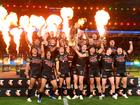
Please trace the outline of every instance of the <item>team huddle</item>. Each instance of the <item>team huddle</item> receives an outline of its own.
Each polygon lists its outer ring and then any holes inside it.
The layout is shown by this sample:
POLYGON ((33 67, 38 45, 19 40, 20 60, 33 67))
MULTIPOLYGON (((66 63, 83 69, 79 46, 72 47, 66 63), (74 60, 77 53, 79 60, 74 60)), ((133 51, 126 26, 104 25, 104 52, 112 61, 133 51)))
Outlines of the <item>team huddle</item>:
POLYGON ((57 99, 55 94, 58 89, 58 100, 61 100, 64 95, 68 99, 78 99, 83 100, 84 89, 85 83, 88 84, 89 98, 92 98, 94 95, 94 88, 97 88, 99 99, 101 100, 105 97, 106 91, 106 85, 109 81, 110 87, 110 93, 113 99, 118 99, 118 93, 121 88, 123 89, 123 97, 128 98, 126 93, 127 89, 127 76, 125 62, 127 61, 128 55, 132 53, 133 49, 133 45, 132 41, 129 41, 129 49, 125 50, 120 47, 115 47, 115 40, 110 40, 108 46, 106 40, 97 36, 99 35, 94 34, 89 36, 85 38, 82 37, 84 33, 80 33, 77 39, 75 44, 69 43, 65 36, 65 33, 61 32, 58 38, 54 37, 52 33, 47 34, 45 40, 40 39, 36 38, 31 45, 30 55, 27 60, 26 66, 26 70, 25 75, 26 73, 27 78, 30 78, 30 84, 28 88, 28 96, 27 101, 32 102, 31 98, 34 86, 37 80, 38 82, 37 93, 38 99, 38 103, 41 103, 45 87, 48 81, 52 86, 50 93, 50 98, 57 99), (64 94, 64 85, 67 93, 64 94), (73 84, 73 89, 71 89, 71 84, 73 84), (119 86, 122 82, 122 87, 119 86), (73 97, 70 96, 73 92, 73 97))

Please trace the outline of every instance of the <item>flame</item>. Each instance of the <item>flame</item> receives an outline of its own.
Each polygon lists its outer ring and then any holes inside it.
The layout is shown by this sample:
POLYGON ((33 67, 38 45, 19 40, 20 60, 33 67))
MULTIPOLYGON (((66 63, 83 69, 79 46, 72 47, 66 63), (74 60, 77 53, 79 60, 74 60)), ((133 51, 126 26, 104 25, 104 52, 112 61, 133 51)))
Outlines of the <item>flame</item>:
POLYGON ((44 17, 40 16, 38 17, 37 26, 38 30, 39 29, 45 24, 45 20, 44 17))
POLYGON ((57 26, 55 24, 51 24, 50 25, 49 24, 47 28, 47 32, 50 32, 48 33, 52 32, 56 33, 57 31, 57 26))
POLYGON ((58 25, 57 26, 61 24, 62 20, 60 16, 53 14, 51 15, 46 19, 47 25, 54 24, 58 25))
POLYGON ((45 19, 41 16, 31 15, 30 18, 30 25, 37 28, 38 29, 40 29, 42 25, 43 26, 45 23, 45 19))
POLYGON ((30 25, 36 27, 36 24, 38 20, 38 17, 35 15, 31 15, 30 18, 30 25))
POLYGON ((4 7, 0 6, 0 20, 3 20, 7 15, 8 14, 6 9, 4 7))
POLYGON ((105 31, 105 26, 107 25, 108 21, 110 18, 109 13, 104 10, 100 10, 96 12, 95 18, 97 29, 98 31, 100 36, 103 37, 105 33, 106 29, 105 31))
POLYGON ((47 32, 50 32, 48 33, 53 32, 54 34, 55 37, 58 29, 59 24, 60 25, 62 21, 61 17, 54 14, 50 15, 46 20, 47 28, 47 32))
POLYGON ((69 20, 73 18, 73 9, 72 8, 68 8, 65 7, 61 8, 61 9, 60 13, 61 11, 61 16, 63 19, 63 32, 65 32, 67 39, 68 41, 70 38, 70 33, 69 20))
POLYGON ((85 18, 82 18, 78 19, 78 24, 81 26, 85 25, 83 24, 88 20, 85 18))
POLYGON ((30 43, 32 43, 32 35, 35 30, 35 27, 29 26, 27 30, 27 37, 30 43))
POLYGON ((27 28, 29 25, 29 16, 25 15, 23 16, 21 16, 19 22, 20 27, 25 28, 23 29, 27 30, 27 28))
POLYGON ((9 44, 10 40, 9 33, 8 34, 9 29, 8 28, 4 28, 6 29, 2 30, 3 38, 7 46, 6 48, 7 54, 8 52, 9 44))
POLYGON ((7 27, 8 27, 12 26, 10 25, 17 26, 18 18, 16 13, 12 12, 10 12, 9 16, 8 14, 5 21, 5 25, 7 25, 7 27))
POLYGON ((10 34, 13 35, 15 43, 16 43, 16 49, 18 53, 19 50, 20 38, 20 36, 23 31, 23 30, 18 28, 14 28, 10 30, 10 34))
POLYGON ((4 30, 1 28, 3 28, 4 20, 7 15, 7 11, 4 7, 0 6, 0 30, 4 30))
POLYGON ((27 35, 28 39, 30 42, 31 44, 32 42, 32 36, 33 32, 37 29, 41 29, 41 28, 45 23, 45 19, 41 16, 31 15, 29 20, 30 22, 29 23, 29 27, 28 25, 26 32, 27 30, 27 35))
POLYGON ((73 18, 73 9, 72 8, 68 8, 65 7, 61 8, 61 9, 60 13, 61 11, 61 15, 63 19, 67 18, 69 20, 73 18))

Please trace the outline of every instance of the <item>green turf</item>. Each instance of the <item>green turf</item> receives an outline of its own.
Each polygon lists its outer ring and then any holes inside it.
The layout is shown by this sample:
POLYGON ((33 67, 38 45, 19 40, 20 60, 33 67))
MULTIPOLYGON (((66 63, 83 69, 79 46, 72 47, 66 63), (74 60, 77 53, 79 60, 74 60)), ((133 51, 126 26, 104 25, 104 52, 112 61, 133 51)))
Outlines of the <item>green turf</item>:
MULTIPOLYGON (((124 97, 119 97, 118 100, 115 100, 110 97, 106 97, 105 99, 101 100, 98 99, 98 97, 95 97, 91 99, 86 98, 85 97, 83 101, 79 100, 69 100, 68 103, 70 105, 140 105, 140 97, 138 96, 132 96, 127 99, 122 98, 124 97)), ((36 98, 33 98, 33 102, 31 103, 26 102, 26 98, 24 97, 0 97, 0 105, 63 105, 63 101, 56 100, 52 100, 48 98, 43 98, 43 102, 40 104, 37 103, 36 98)))

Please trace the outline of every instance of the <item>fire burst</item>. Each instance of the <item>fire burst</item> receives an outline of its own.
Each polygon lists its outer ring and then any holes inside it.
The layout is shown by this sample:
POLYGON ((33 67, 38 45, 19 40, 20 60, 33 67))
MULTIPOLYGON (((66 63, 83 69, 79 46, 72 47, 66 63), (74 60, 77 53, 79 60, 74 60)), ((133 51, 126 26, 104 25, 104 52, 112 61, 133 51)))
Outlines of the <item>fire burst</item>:
POLYGON ((4 19, 6 17, 7 13, 7 11, 4 7, 0 6, 0 19, 4 19))
POLYGON ((28 30, 27 29, 29 25, 29 16, 25 15, 23 16, 21 16, 19 21, 20 27, 24 28, 24 30, 28 30))
POLYGON ((7 10, 3 7, 0 6, 0 29, 1 31, 4 23, 4 20, 7 15, 7 10))
POLYGON ((86 23, 84 22, 87 22, 87 19, 85 18, 82 18, 78 19, 78 23, 81 27, 82 26, 86 23))
POLYGON ((6 21, 5 25, 7 25, 7 27, 13 26, 17 26, 18 18, 16 13, 12 12, 10 12, 10 13, 6 18, 5 23, 6 21))
POLYGON ((58 27, 59 23, 60 25, 62 21, 61 17, 54 14, 52 15, 50 15, 46 20, 46 21, 48 25, 51 24, 56 24, 58 27))
POLYGON ((104 10, 100 10, 96 12, 95 18, 97 29, 99 33, 100 36, 103 37, 105 33, 106 29, 105 31, 105 26, 107 25, 108 21, 110 18, 109 14, 107 14, 109 13, 104 10))
POLYGON ((16 49, 18 53, 19 50, 20 38, 20 36, 23 31, 22 29, 16 28, 12 28, 14 29, 10 30, 11 35, 13 35, 15 43, 16 43, 16 49))
POLYGON ((6 9, 4 7, 0 7, 0 29, 2 32, 4 40, 7 46, 6 50, 7 50, 8 53, 9 41, 10 41, 9 32, 8 34, 11 24, 13 26, 17 26, 17 20, 18 22, 17 14, 13 12, 11 12, 8 14, 6 9))
POLYGON ((70 33, 69 20, 73 18, 73 9, 72 8, 68 8, 65 7, 61 8, 61 9, 60 13, 61 11, 61 15, 63 19, 63 32, 65 32, 67 39, 68 41, 70 38, 70 33))
POLYGON ((52 15, 51 15, 46 19, 47 27, 47 31, 49 32, 53 31, 51 32, 54 32, 54 35, 55 37, 58 29, 59 24, 60 25, 62 21, 61 17, 54 14, 52 15))
POLYGON ((30 25, 37 28, 38 29, 40 29, 45 23, 45 19, 41 16, 31 15, 30 20, 30 25))

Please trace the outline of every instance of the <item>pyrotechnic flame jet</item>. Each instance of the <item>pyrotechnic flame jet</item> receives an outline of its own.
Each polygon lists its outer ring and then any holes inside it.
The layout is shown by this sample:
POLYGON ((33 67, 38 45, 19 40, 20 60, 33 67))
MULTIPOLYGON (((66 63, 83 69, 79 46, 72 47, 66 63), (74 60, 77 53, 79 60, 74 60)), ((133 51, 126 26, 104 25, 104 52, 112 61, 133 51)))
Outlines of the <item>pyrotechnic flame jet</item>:
POLYGON ((97 29, 99 33, 100 36, 103 37, 104 37, 105 33, 106 32, 105 27, 107 24, 110 18, 109 13, 104 10, 98 10, 96 13, 95 18, 97 29))
POLYGON ((61 16, 63 19, 63 32, 65 32, 67 39, 68 41, 70 38, 70 33, 69 20, 73 18, 73 9, 72 8, 68 8, 65 7, 61 8, 60 14, 61 12, 61 16))

